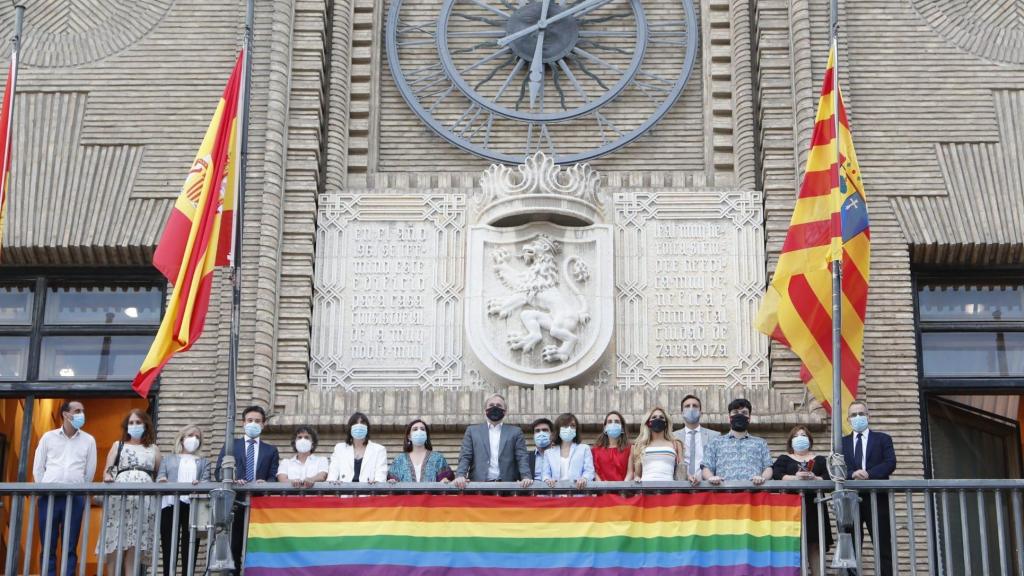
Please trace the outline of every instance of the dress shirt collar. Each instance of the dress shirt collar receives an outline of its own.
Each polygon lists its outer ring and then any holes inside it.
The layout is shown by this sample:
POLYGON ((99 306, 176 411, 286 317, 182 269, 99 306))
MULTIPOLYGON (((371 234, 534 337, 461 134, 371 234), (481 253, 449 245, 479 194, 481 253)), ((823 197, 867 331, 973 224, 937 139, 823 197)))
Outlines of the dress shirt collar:
POLYGON ((493 423, 489 421, 488 420, 487 425, 489 430, 498 429, 500 429, 502 425, 502 422, 500 421, 496 423, 493 423))

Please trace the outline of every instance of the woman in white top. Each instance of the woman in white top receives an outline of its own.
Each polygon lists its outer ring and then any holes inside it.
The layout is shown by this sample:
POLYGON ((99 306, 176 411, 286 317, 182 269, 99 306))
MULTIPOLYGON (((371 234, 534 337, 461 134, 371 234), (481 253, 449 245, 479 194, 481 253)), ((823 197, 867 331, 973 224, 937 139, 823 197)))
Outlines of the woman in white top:
MULTIPOLYGON (((188 567, 192 563, 195 549, 189 541, 190 513, 190 497, 186 495, 163 497, 161 505, 161 549, 163 557, 163 576, 172 576, 180 567, 181 573, 188 573, 188 567), (178 500, 177 551, 172 550, 172 541, 174 530, 174 500, 178 500), (171 572, 171 564, 176 552, 178 558, 174 560, 175 570, 171 572)), ((157 482, 188 483, 196 484, 210 480, 211 467, 208 459, 200 454, 202 443, 202 430, 196 425, 187 425, 178 432, 171 454, 161 459, 161 463, 157 475, 157 482)))
POLYGON ((565 480, 573 481, 578 489, 584 488, 588 482, 595 479, 595 471, 590 446, 581 443, 578 431, 580 427, 577 417, 570 413, 563 413, 554 421, 554 427, 559 432, 553 446, 544 451, 542 459, 542 479, 550 486, 554 486, 558 481, 565 480))
POLYGON ((669 481, 686 479, 685 467, 683 463, 685 454, 683 444, 672 436, 672 423, 668 414, 663 408, 656 406, 647 413, 639 435, 634 443, 627 471, 626 480, 647 481, 669 481))
POLYGON ((387 453, 383 446, 369 440, 370 436, 370 424, 366 415, 357 411, 348 419, 348 434, 345 442, 337 443, 332 454, 327 481, 336 482, 361 482, 370 483, 385 482, 387 478, 387 453))
POLYGON ((307 425, 301 425, 295 429, 291 444, 296 453, 294 457, 281 460, 277 477, 278 482, 289 482, 295 487, 312 487, 314 483, 327 480, 329 463, 327 458, 313 454, 318 445, 318 436, 315 430, 307 425))

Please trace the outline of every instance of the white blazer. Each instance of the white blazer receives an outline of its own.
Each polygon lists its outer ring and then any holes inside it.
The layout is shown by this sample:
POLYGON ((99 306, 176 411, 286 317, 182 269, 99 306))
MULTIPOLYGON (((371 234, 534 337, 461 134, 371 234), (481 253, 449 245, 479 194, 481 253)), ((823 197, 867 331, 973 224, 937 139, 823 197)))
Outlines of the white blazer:
MULTIPOLYGON (((582 478, 592 482, 595 478, 595 471, 591 449, 589 445, 583 444, 571 443, 570 453, 568 459, 568 479, 575 480, 582 478)), ((562 459, 560 446, 552 445, 544 451, 541 461, 543 468, 541 475, 541 480, 559 479, 562 459)))
MULTIPOLYGON (((371 481, 378 482, 387 482, 387 454, 384 446, 372 441, 367 441, 359 476, 358 481, 364 483, 371 481)), ((331 458, 327 481, 352 482, 354 469, 354 447, 344 442, 336 444, 331 458)))

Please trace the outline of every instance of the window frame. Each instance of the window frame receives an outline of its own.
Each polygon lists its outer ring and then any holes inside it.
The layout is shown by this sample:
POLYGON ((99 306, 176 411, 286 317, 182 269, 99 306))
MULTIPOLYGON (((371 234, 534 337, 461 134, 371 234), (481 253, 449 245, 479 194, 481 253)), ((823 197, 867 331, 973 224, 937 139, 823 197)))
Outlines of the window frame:
MULTIPOLYGON (((21 397, 32 394, 38 397, 59 396, 67 394, 86 395, 134 394, 130 380, 45 380, 39 378, 39 365, 43 339, 50 336, 142 336, 152 340, 159 327, 159 323, 148 323, 112 325, 100 324, 48 324, 44 323, 47 292, 53 284, 72 283, 108 284, 112 286, 131 283, 149 284, 160 291, 160 319, 166 310, 167 282, 154 268, 124 267, 108 267, 103 268, 48 269, 28 268, 6 271, 1 282, 31 284, 33 292, 31 324, 21 325, 0 325, 0 336, 20 336, 29 338, 29 351, 26 378, 21 381, 0 381, 0 397, 21 397)), ((151 395, 159 391, 159 377, 153 384, 151 395)))
POLYGON ((922 439, 924 475, 927 480, 933 478, 931 455, 931 442, 928 426, 929 419, 928 406, 930 397, 934 395, 1024 393, 1024 378, 1016 377, 983 376, 963 377, 925 377, 923 361, 922 332, 975 331, 990 331, 997 326, 1004 330, 1012 324, 1015 331, 1024 331, 1024 321, 977 322, 961 321, 921 322, 919 288, 929 282, 960 283, 969 284, 981 281, 1018 283, 1024 275, 1024 266, 963 267, 919 266, 911 271, 911 286, 913 302, 913 315, 919 394, 919 411, 922 439))
POLYGON ((1010 284, 1023 284, 1024 269, 1018 268, 990 269, 967 269, 914 272, 912 281, 916 348, 919 381, 922 391, 939 392, 944 394, 969 393, 1024 392, 1024 376, 967 376, 957 377, 945 376, 937 377, 925 375, 923 352, 923 333, 974 332, 1024 332, 1024 320, 978 321, 961 320, 957 321, 922 321, 920 306, 920 288, 930 282, 940 281, 947 284, 978 284, 984 282, 1004 282, 1010 284))

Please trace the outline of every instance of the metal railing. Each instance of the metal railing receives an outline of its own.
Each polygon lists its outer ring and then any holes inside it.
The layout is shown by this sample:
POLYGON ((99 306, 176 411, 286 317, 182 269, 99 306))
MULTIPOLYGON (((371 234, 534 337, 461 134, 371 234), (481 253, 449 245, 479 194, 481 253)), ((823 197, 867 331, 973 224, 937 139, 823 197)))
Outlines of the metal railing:
MULTIPOLYGON (((3 574, 30 574, 38 544, 39 573, 45 574, 52 559, 59 575, 86 576, 90 522, 82 522, 75 570, 69 573, 75 499, 83 499, 86 512, 92 504, 101 507, 96 576, 146 573, 157 576, 165 563, 170 573, 188 576, 206 572, 205 560, 213 529, 207 505, 210 490, 224 487, 221 483, 185 484, 0 484, 0 497, 9 513, 3 574), (164 496, 174 496, 167 512, 171 531, 167 557, 161 558, 161 503, 164 496), (178 537, 182 522, 186 522, 185 565, 178 561, 178 537), (131 543, 153 555, 147 563, 141 554, 124 555, 131 543), (189 514, 184 515, 180 496, 190 496, 189 514), (105 541, 113 542, 113 550, 107 551, 105 541), (56 517, 54 509, 63 510, 63 517, 56 517)), ((894 480, 890 481, 849 481, 846 486, 859 492, 863 503, 855 512, 855 526, 860 526, 862 518, 882 542, 878 542, 854 529, 855 552, 861 574, 1016 575, 1024 570, 1024 480, 894 480)), ((597 482, 580 491, 567 485, 520 487, 514 483, 471 483, 462 493, 520 495, 759 491, 804 494, 803 526, 807 527, 812 516, 817 520, 817 535, 801 530, 801 574, 831 574, 831 549, 810 562, 814 542, 826 542, 826 526, 836 529, 826 497, 834 485, 827 481, 768 482, 758 488, 747 482, 731 482, 716 486, 668 482, 597 482)), ((311 488, 295 488, 287 484, 269 483, 235 487, 239 499, 246 502, 251 495, 374 495, 428 493, 457 496, 461 491, 447 484, 346 484, 320 483, 311 488)))

